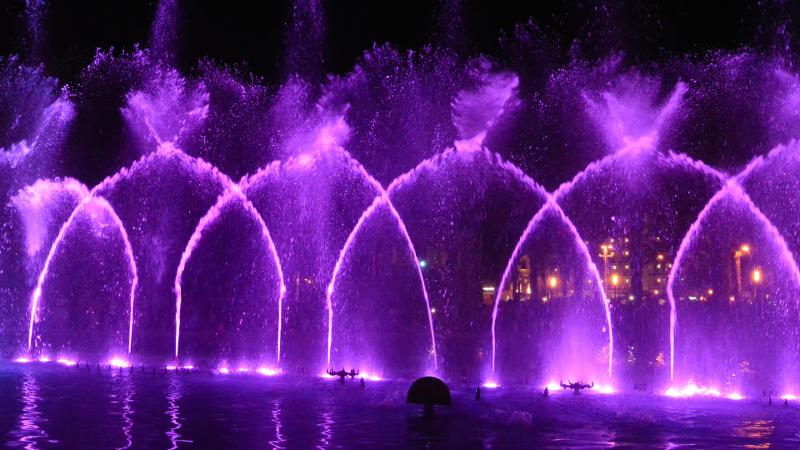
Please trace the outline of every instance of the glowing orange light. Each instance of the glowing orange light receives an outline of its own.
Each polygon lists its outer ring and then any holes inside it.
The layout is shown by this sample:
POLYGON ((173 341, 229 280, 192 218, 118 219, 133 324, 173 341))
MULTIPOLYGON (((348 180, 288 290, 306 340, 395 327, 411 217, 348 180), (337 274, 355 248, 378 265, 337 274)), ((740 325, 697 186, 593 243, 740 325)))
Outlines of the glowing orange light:
POLYGON ((748 244, 742 244, 740 247, 740 251, 743 253, 748 253, 750 252, 750 248, 748 244))
POLYGON ((550 276, 548 280, 548 284, 550 288, 556 288, 558 284, 558 278, 555 276, 550 276))
POLYGON ((612 285, 617 286, 620 282, 620 278, 618 274, 612 274, 611 279, 611 281, 612 285))
POLYGON ((752 272, 751 277, 753 282, 757 284, 761 283, 763 280, 763 275, 760 269, 754 269, 752 272))

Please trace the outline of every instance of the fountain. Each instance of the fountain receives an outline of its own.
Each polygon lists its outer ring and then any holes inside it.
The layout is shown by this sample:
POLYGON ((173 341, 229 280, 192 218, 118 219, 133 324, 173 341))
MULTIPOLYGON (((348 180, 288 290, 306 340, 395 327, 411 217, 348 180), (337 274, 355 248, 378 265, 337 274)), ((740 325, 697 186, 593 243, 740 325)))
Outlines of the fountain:
POLYGON ((734 179, 729 181, 707 204, 681 244, 669 277, 667 290, 671 305, 670 336, 672 361, 671 376, 678 381, 696 380, 703 386, 722 385, 736 392, 743 390, 756 391, 762 386, 775 386, 783 391, 795 389, 798 360, 796 325, 800 312, 796 299, 800 289, 800 272, 792 254, 777 229, 753 203, 734 179), (727 292, 732 292, 727 298, 719 298, 719 292, 727 292))
MULTIPOLYGON (((187 71, 183 55, 183 4, 164 0, 156 8, 147 48, 98 49, 73 81, 49 77, 47 52, 47 2, 26 2, 27 55, 0 59, 0 189, 5 203, 0 213, 0 353, 22 361, 59 360, 129 367, 133 364, 167 365, 177 372, 200 366, 220 374, 320 374, 346 365, 373 379, 433 376, 494 388, 522 384, 548 385, 559 379, 596 381, 603 392, 643 380, 677 395, 700 392, 739 397, 766 387, 797 392, 800 230, 795 194, 800 184, 797 136, 799 78, 789 57, 748 50, 711 52, 699 58, 670 58, 646 67, 612 51, 595 57, 579 42, 568 53, 531 19, 502 35, 496 54, 468 55, 456 37, 468 28, 455 16, 441 45, 406 51, 387 42, 363 52, 349 72, 326 75, 323 63, 329 31, 322 2, 299 0, 290 7, 278 82, 208 57, 187 71), (753 124, 747 131, 737 125, 744 117, 753 124)), ((441 14, 460 15, 465 5, 445 1, 441 14)))
POLYGON ((274 244, 260 215, 237 187, 233 185, 217 202, 200 221, 181 258, 175 280, 176 309, 175 324, 175 359, 185 361, 195 359, 266 363, 276 367, 280 364, 282 299, 286 289, 274 244), (208 342, 205 331, 209 329, 217 330, 215 340, 208 342), (212 280, 207 277, 209 270, 217 274, 212 280), (184 335, 183 351, 180 345, 182 331, 184 335))
POLYGON ((111 205, 101 197, 88 197, 77 206, 61 228, 46 258, 31 299, 28 353, 39 358, 86 356, 102 359, 107 355, 130 354, 132 345, 134 303, 138 277, 132 248, 125 228, 111 205), (82 261, 81 272, 75 273, 74 260, 82 261))
MULTIPOLYGON (((792 447, 800 434, 800 173, 800 76, 792 4, 762 2, 731 27, 756 34, 718 47, 691 41, 695 27, 675 26, 671 6, 595 3, 502 7, 451 0, 394 8, 389 27, 371 6, 295 0, 263 16, 247 5, 198 5, 180 0, 162 0, 153 5, 100 7, 29 0, 0 9, 0 23, 19 22, 11 54, 0 60, 0 446, 83 448, 272 446, 277 447, 549 447, 556 441, 575 447, 629 446, 792 447), (448 405, 446 414, 420 414, 405 402, 448 405), (85 17, 102 24, 102 39, 73 25, 85 17), (270 42, 253 39, 255 25, 270 42), (131 20, 118 27, 114 13, 131 20), (134 10, 149 16, 140 24, 134 10)), ((725 22, 724 13, 698 23, 725 22)))

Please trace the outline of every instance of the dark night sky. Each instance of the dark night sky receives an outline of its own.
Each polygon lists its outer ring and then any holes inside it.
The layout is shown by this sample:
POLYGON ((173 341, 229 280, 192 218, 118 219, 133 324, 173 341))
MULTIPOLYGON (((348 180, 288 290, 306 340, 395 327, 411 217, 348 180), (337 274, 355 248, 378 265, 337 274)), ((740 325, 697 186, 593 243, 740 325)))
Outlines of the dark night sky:
MULTIPOLYGON (((726 1, 656 1, 652 2, 538 1, 524 2, 500 0, 465 1, 462 7, 462 26, 455 31, 442 32, 442 7, 435 1, 376 2, 367 0, 341 1, 323 1, 327 15, 326 72, 343 73, 350 69, 358 56, 375 42, 390 42, 402 48, 418 48, 443 36, 460 41, 458 45, 468 54, 495 51, 500 32, 530 18, 559 40, 566 49, 577 35, 596 44, 600 53, 609 49, 622 50, 639 62, 684 53, 701 53, 714 48, 731 49, 746 45, 757 46, 770 45, 774 31, 797 6, 793 3, 726 1)), ((290 7, 288 2, 270 1, 257 3, 237 0, 222 2, 181 1, 180 62, 184 69, 192 69, 199 57, 207 56, 229 63, 246 63, 251 70, 272 80, 279 76, 285 25, 290 7)), ((91 60, 95 48, 130 48, 137 43, 146 45, 158 2, 118 2, 75 0, 69 2, 52 1, 45 20, 46 48, 44 59, 48 72, 68 82, 91 60)), ((25 26, 22 0, 9 0, 0 7, 1 54, 24 52, 25 26)))

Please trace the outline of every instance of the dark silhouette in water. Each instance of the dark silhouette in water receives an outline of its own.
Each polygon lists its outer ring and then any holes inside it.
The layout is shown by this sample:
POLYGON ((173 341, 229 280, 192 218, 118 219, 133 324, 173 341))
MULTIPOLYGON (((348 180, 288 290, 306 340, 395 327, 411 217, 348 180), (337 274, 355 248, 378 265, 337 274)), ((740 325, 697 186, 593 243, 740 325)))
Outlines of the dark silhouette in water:
POLYGON ((365 381, 363 377, 361 377, 360 380, 360 386, 363 390, 365 387, 365 381))
POLYGON ((549 397, 549 389, 550 388, 546 387, 545 386, 543 394, 545 398, 546 397, 549 397))
POLYGON ((426 414, 429 415, 433 413, 434 405, 444 405, 448 406, 452 404, 451 394, 448 386, 442 380, 435 377, 427 376, 418 379, 412 383, 407 394, 407 403, 418 404, 424 405, 426 414))
POLYGON ((478 401, 480 401, 481 397, 481 390, 479 386, 478 388, 476 388, 475 396, 475 400, 478 401))
POLYGON ((563 389, 572 389, 575 394, 579 394, 581 390, 585 389, 589 389, 593 388, 593 382, 590 384, 579 382, 569 382, 565 385, 562 381, 560 384, 563 389))
POLYGON ((352 380, 360 373, 353 368, 349 373, 344 368, 338 372, 331 369, 328 370, 327 373, 332 376, 339 376, 340 382, 344 383, 347 376, 350 376, 352 380))

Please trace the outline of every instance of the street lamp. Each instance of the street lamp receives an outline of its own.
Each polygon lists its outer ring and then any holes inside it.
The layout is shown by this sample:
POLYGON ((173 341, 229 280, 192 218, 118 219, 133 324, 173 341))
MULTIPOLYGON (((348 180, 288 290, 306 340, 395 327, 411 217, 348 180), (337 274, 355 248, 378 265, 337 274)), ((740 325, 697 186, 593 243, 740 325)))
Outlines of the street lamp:
MULTIPOLYGON (((743 242, 739 247, 734 254, 734 258, 736 274, 736 292, 737 294, 741 293, 742 289, 742 273, 741 260, 742 256, 748 255, 749 257, 751 249, 749 245, 743 242)), ((760 273, 759 278, 760 280, 760 273)))
POLYGON ((604 263, 604 271, 603 275, 604 283, 608 278, 608 259, 614 257, 613 246, 610 244, 602 244, 600 247, 602 252, 599 256, 603 259, 604 263))

